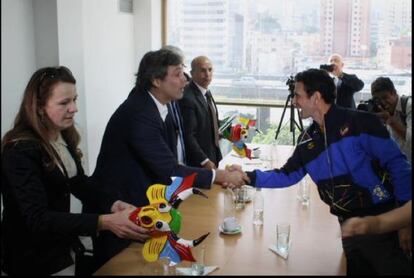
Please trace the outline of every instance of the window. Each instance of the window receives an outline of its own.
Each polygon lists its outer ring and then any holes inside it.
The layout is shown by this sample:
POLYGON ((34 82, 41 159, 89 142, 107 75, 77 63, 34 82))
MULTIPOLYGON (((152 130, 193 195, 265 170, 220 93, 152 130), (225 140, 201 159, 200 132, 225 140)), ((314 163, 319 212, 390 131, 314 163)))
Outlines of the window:
POLYGON ((186 64, 190 65, 192 59, 196 56, 205 55, 211 58, 215 69, 211 86, 220 110, 237 108, 240 113, 253 115, 270 126, 277 124, 283 107, 289 92, 285 83, 289 76, 301 71, 326 63, 331 52, 339 52, 344 58, 345 72, 355 74, 365 82, 364 88, 353 96, 356 102, 369 99, 371 82, 378 76, 388 76, 392 79, 405 80, 395 85, 398 93, 411 95, 411 63, 406 62, 412 51, 411 43, 411 17, 404 17, 403 14, 411 14, 411 5, 409 0, 392 1, 383 0, 345 1, 315 0, 202 0, 167 0, 167 43, 181 47, 186 57, 186 64), (352 10, 345 22, 341 11, 352 10), (243 108, 241 104, 246 102, 250 105, 243 108), (225 108, 224 104, 232 104, 231 108, 225 108), (262 112, 267 109, 280 112, 262 112), (341 28, 337 26, 353 26, 349 28, 341 28))

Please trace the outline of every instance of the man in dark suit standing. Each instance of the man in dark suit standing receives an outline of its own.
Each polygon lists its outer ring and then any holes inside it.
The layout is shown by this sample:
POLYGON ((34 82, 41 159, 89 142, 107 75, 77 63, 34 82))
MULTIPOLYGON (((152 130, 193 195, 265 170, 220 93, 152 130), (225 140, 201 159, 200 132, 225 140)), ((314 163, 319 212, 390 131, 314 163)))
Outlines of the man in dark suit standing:
POLYGON ((347 74, 342 71, 344 65, 342 56, 338 54, 332 54, 329 59, 329 62, 334 65, 334 69, 332 73, 334 76, 334 82, 336 86, 337 90, 337 94, 336 103, 339 106, 356 109, 354 98, 354 94, 362 89, 364 85, 364 82, 358 78, 355 74, 347 74))
POLYGON ((208 87, 212 80, 213 68, 211 60, 204 56, 194 58, 191 64, 191 72, 192 80, 185 89, 184 96, 179 102, 184 123, 184 130, 186 146, 187 160, 188 165, 210 169, 216 169, 220 160, 223 158, 219 146, 218 123, 218 112, 214 100, 208 87))
MULTIPOLYGON (((92 177, 106 191, 114 197, 139 207, 149 204, 146 195, 146 191, 149 186, 156 183, 167 185, 171 183, 170 176, 179 176, 184 177, 196 172, 195 187, 209 189, 213 183, 241 185, 245 183, 244 179, 248 180, 247 176, 239 172, 234 175, 223 170, 210 170, 184 166, 177 162, 177 139, 178 132, 173 120, 172 112, 168 104, 173 101, 181 98, 186 82, 183 72, 183 62, 181 56, 169 50, 159 50, 146 53, 140 62, 135 85, 128 97, 118 108, 109 120, 104 134, 96 167, 92 177)), ((130 241, 119 239, 108 233, 100 232, 98 237, 94 239, 94 252, 99 266, 129 245, 130 241)))

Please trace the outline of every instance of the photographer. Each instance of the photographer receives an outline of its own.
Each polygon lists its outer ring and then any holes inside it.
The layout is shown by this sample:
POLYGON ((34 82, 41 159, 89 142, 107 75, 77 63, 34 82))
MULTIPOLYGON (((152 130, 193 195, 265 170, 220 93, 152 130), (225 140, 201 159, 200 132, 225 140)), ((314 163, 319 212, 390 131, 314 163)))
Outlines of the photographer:
POLYGON ((337 91, 336 104, 339 106, 356 109, 355 102, 353 96, 354 94, 362 89, 365 83, 356 76, 357 75, 344 73, 342 70, 344 65, 343 60, 341 55, 337 54, 332 54, 329 58, 330 65, 321 65, 320 68, 328 71, 333 76, 337 91))
POLYGON ((397 93, 393 83, 388 77, 378 77, 371 85, 371 92, 373 99, 373 103, 377 103, 373 110, 378 117, 385 123, 392 137, 397 143, 402 151, 407 157, 411 164, 411 96, 399 96, 397 93))

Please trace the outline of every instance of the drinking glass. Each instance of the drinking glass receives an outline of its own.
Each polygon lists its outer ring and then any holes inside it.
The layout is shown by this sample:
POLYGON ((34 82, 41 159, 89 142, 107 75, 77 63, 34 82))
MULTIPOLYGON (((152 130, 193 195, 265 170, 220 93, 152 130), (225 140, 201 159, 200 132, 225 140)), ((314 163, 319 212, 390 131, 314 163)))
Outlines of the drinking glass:
POLYGON ((203 275, 205 270, 205 245, 201 245, 192 249, 192 253, 196 261, 192 263, 191 268, 191 273, 194 277, 195 276, 203 275))
POLYGON ((290 224, 286 223, 280 223, 276 225, 277 243, 277 248, 281 253, 286 254, 287 254, 289 250, 290 234, 290 224))

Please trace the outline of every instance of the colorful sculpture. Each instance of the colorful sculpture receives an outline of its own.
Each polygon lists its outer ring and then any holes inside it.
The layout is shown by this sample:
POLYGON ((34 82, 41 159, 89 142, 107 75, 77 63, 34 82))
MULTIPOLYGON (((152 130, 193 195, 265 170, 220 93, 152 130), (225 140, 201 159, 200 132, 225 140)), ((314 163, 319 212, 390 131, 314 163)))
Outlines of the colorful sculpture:
MULTIPOLYGON (((248 138, 249 128, 256 126, 256 120, 252 120, 247 118, 241 117, 237 120, 240 122, 232 125, 233 116, 232 118, 228 118, 223 121, 225 123, 221 126, 220 130, 224 138, 233 143, 232 148, 238 155, 242 157, 246 157, 250 159, 252 158, 252 150, 248 148, 244 141, 248 138)), ((257 129, 254 130, 258 131, 257 129)))
POLYGON ((168 258, 170 261, 170 265, 174 265, 184 260, 191 261, 195 261, 190 248, 198 245, 210 234, 208 233, 195 240, 185 240, 177 236, 180 230, 182 217, 179 211, 177 210, 180 203, 193 194, 201 195, 207 199, 206 195, 196 188, 192 188, 196 173, 184 178, 178 177, 168 186, 160 184, 154 184, 149 187, 146 194, 150 204, 146 206, 138 208, 130 214, 130 220, 142 227, 149 229, 151 238, 145 242, 143 250, 143 255, 146 261, 153 262, 162 258, 168 258))

